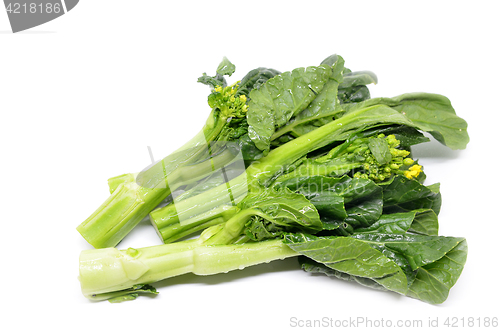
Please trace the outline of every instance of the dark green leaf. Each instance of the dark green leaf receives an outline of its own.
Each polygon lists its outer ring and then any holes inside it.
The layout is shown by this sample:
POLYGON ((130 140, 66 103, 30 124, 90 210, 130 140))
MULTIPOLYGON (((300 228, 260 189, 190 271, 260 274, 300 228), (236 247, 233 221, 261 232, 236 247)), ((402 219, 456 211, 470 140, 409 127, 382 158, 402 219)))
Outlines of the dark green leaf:
POLYGON ((250 221, 245 224, 245 232, 246 236, 255 241, 260 241, 273 238, 280 237, 282 233, 286 231, 287 229, 290 230, 290 227, 285 226, 277 224, 261 217, 252 217, 250 221))
POLYGON ((467 242, 463 238, 453 249, 448 252, 440 259, 432 263, 419 268, 415 280, 409 289, 408 296, 412 297, 434 304, 438 304, 444 302, 448 296, 450 290, 456 283, 464 267, 467 257, 467 242))
POLYGON ((309 104, 307 108, 298 114, 287 123, 281 129, 277 131, 273 138, 280 136, 285 132, 290 132, 296 136, 304 134, 304 132, 308 132, 331 121, 335 112, 336 107, 339 103, 338 98, 338 85, 343 81, 344 62, 343 58, 338 55, 336 62, 332 66, 331 75, 324 87, 314 100, 309 104), (329 114, 329 118, 323 118, 324 114, 329 114))
POLYGON ((270 233, 274 237, 280 235, 282 231, 296 229, 302 231, 314 233, 322 229, 322 224, 317 210, 313 204, 302 195, 294 193, 285 188, 281 190, 267 189, 257 194, 248 196, 237 206, 243 210, 247 209, 256 211, 253 218, 246 225, 246 232, 248 236, 255 240, 261 240, 269 237, 270 233))
POLYGON ((416 233, 431 236, 437 236, 439 227, 438 218, 435 212, 431 209, 425 210, 426 209, 421 209, 416 211, 416 215, 414 220, 410 227, 410 231, 416 233))
POLYGON ((415 180, 409 179, 403 176, 396 176, 389 184, 383 186, 384 208, 384 213, 389 213, 410 211, 420 209, 432 209, 436 214, 439 214, 441 203, 441 195, 438 190, 439 186, 435 185, 427 187, 415 180))
POLYGON ((407 232, 410 228, 415 218, 416 212, 412 211, 412 212, 401 213, 385 214, 380 217, 375 223, 368 227, 355 229, 353 233, 376 233, 399 234, 403 234, 407 232))
MULTIPOLYGON (((376 222, 382 213, 382 189, 371 180, 361 179, 353 179, 347 176, 341 178, 335 177, 313 176, 300 176, 292 177, 282 176, 285 178, 279 178, 275 184, 275 187, 285 187, 295 192, 302 194, 315 206, 322 217, 326 217, 332 221, 342 221, 355 228, 363 226, 366 227, 376 222)), ((325 229, 331 229, 330 223, 325 229)), ((335 229, 339 225, 335 223, 335 229)))
POLYGON ((408 260, 412 269, 413 270, 441 259, 445 254, 451 250, 461 242, 463 238, 435 236, 427 236, 415 234, 397 234, 375 233, 358 233, 351 237, 375 247, 385 248, 402 255, 408 260))
POLYGON ((264 155, 263 151, 257 148, 250 138, 249 138, 248 134, 245 134, 238 139, 237 143, 240 151, 241 151, 245 164, 246 168, 247 167, 254 161, 259 159, 263 157, 264 155))
POLYGON ((316 237, 311 235, 287 234, 284 240, 291 248, 305 256, 298 259, 303 269, 310 272, 319 272, 342 279, 357 282, 363 285, 378 289, 389 289, 431 303, 435 304, 444 302, 448 295, 450 288, 457 282, 466 261, 467 251, 467 244, 464 238, 439 237, 412 235, 374 235, 362 234, 350 237, 316 237), (385 276, 390 282, 382 282, 378 276, 387 269, 400 271, 385 276), (429 262, 416 267, 415 263, 415 256, 420 256, 419 260, 429 262), (368 250, 367 246, 373 249, 378 253, 368 250), (405 284, 400 283, 405 278, 405 284), (414 270, 410 266, 412 262, 414 270))
POLYGON ((420 132, 414 128, 406 126, 395 126, 388 129, 385 134, 387 135, 392 134, 394 135, 396 139, 400 141, 400 146, 404 149, 414 145, 430 141, 430 139, 425 136, 420 132))
POLYGON ((236 96, 243 95, 248 97, 251 90, 260 88, 266 81, 280 73, 279 71, 268 68, 260 67, 255 69, 254 69, 249 72, 244 76, 239 84, 238 90, 236 96))
POLYGON ((357 239, 348 237, 316 237, 311 235, 299 234, 288 234, 284 236, 284 241, 290 248, 299 253, 334 270, 357 277, 367 278, 379 284, 385 288, 402 294, 406 294, 407 288, 407 279, 401 268, 393 261, 380 252, 369 245, 357 239))
POLYGON ((252 90, 249 95, 250 99, 247 117, 249 128, 249 135, 252 140, 259 149, 264 150, 269 149, 271 136, 273 135, 276 129, 284 125, 294 116, 305 109, 321 90, 331 75, 331 68, 328 66, 297 68, 290 72, 285 72, 270 79, 258 89, 252 90))
POLYGON ((339 87, 338 92, 338 97, 340 104, 351 103, 358 103, 371 98, 369 88, 363 85, 359 85, 361 86, 356 86, 344 88, 339 87))
POLYGON ((300 255, 298 259, 302 269, 307 272, 314 273, 322 273, 330 277, 335 277, 342 280, 348 281, 352 281, 371 288, 379 290, 386 290, 386 288, 370 278, 366 278, 354 276, 347 273, 341 272, 328 267, 309 258, 300 255))

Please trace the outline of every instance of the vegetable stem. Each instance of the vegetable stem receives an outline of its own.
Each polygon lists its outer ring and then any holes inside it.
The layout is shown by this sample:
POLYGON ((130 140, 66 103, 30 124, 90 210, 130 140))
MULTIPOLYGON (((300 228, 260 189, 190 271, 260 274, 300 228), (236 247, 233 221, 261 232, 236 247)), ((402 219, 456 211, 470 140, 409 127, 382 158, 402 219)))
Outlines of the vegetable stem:
POLYGON ((198 180, 200 176, 206 175, 218 167, 225 165, 231 159, 231 152, 227 150, 213 160, 209 159, 195 166, 189 165, 207 149, 207 141, 211 142, 223 128, 225 121, 220 120, 215 123, 208 123, 204 129, 185 145, 148 169, 135 176, 135 180, 130 179, 135 175, 124 175, 113 178, 109 183, 112 193, 104 203, 86 220, 76 228, 81 234, 94 248, 114 247, 150 212, 174 190, 187 183, 198 180))
POLYGON ((254 265, 299 255, 280 240, 261 241, 263 242, 232 245, 202 246, 195 240, 136 249, 119 250, 115 248, 108 248, 83 251, 80 256, 80 273, 79 278, 83 294, 90 299, 101 300, 113 296, 104 296, 100 294, 124 290, 138 284, 149 284, 163 279, 180 275, 191 272, 197 275, 208 275, 222 273, 254 265))

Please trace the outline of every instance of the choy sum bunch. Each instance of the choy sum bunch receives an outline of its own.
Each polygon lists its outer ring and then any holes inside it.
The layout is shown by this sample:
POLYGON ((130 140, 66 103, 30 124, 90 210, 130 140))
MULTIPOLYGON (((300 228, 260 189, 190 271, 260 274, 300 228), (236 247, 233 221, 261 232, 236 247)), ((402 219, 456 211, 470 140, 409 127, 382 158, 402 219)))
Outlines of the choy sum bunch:
POLYGON ((373 288, 391 291, 434 304, 444 302, 463 270, 467 255, 467 243, 464 238, 439 235, 438 217, 441 207, 440 184, 426 185, 424 166, 412 152, 412 146, 429 141, 431 136, 450 149, 464 149, 469 141, 466 122, 458 116, 447 98, 438 94, 410 93, 388 98, 371 98, 368 86, 377 83, 377 76, 369 71, 350 71, 341 56, 332 55, 317 65, 282 72, 262 66, 250 71, 240 80, 228 85, 226 79, 235 72, 235 66, 225 57, 212 77, 204 73, 197 81, 209 86, 207 122, 202 130, 182 147, 142 172, 119 175, 108 180, 110 197, 76 229, 95 249, 84 250, 80 256, 80 281, 83 294, 90 299, 117 302, 134 299, 141 293, 157 293, 152 284, 160 280, 189 273, 208 275, 226 272, 280 259, 298 257, 298 266, 307 272, 320 273, 373 288), (164 244, 141 248, 116 249, 116 245, 147 215, 164 244))

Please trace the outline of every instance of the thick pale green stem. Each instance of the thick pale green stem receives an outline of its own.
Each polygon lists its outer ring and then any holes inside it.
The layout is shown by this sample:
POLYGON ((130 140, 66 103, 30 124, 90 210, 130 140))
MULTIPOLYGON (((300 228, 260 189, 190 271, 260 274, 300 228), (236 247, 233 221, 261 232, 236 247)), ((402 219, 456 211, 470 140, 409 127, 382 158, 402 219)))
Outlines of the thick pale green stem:
POLYGON ((150 212, 174 190, 187 183, 198 180, 200 176, 209 174, 215 167, 219 167, 230 160, 229 151, 223 153, 222 157, 218 158, 216 162, 210 160, 201 163, 197 166, 190 166, 207 148, 207 141, 211 142, 225 125, 224 119, 206 126, 197 136, 178 150, 146 170, 136 175, 123 175, 111 180, 110 185, 111 195, 91 216, 76 228, 81 234, 94 248, 114 247, 150 212))
POLYGON ((172 224, 168 224, 159 228, 157 223, 152 220, 152 223, 163 242, 167 243, 175 241, 196 232, 207 228, 213 225, 224 222, 231 218, 238 210, 238 208, 234 206, 223 205, 202 214, 193 217, 183 222, 176 222, 172 224))
POLYGON ((105 296, 99 294, 121 291, 138 284, 149 284, 167 278, 192 272, 197 275, 208 275, 222 273, 255 265, 299 255, 280 240, 274 240, 252 243, 233 245, 201 246, 197 240, 189 241, 137 249, 119 250, 115 248, 109 248, 83 251, 80 256, 80 280, 82 292, 88 298, 97 300, 114 296, 113 295, 105 296))
POLYGON ((149 189, 141 187, 134 182, 120 184, 103 204, 85 221, 76 228, 84 238, 93 246, 97 248, 116 246, 148 213, 152 209, 160 203, 167 196, 169 191, 165 188, 149 189))
POLYGON ((205 213, 222 206, 227 206, 231 207, 237 205, 247 193, 247 179, 245 174, 243 174, 228 182, 218 186, 203 193, 187 199, 172 203, 162 208, 157 209, 150 213, 150 219, 156 229, 160 230, 172 225, 181 224, 188 224, 191 218, 205 213))
POLYGON ((138 174, 136 173, 127 173, 129 174, 125 174, 113 177, 108 179, 108 185, 110 193, 111 194, 117 189, 120 184, 135 182, 136 179, 138 174))

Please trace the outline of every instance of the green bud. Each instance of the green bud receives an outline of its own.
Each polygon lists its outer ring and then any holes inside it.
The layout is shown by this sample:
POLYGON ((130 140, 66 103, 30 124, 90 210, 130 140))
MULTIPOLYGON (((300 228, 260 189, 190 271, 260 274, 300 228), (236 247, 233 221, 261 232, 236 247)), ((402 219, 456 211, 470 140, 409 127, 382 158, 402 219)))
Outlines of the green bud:
POLYGON ((388 166, 387 165, 384 169, 384 172, 389 173, 391 172, 391 168, 388 166))
POLYGON ((387 136, 386 140, 390 147, 393 148, 399 146, 400 142, 400 141, 396 139, 394 135, 391 135, 387 136))
POLYGON ((364 138, 357 138, 359 139, 355 139, 352 143, 353 146, 363 144, 361 143, 366 143, 366 139, 364 138))
POLYGON ((393 163, 391 163, 390 166, 390 168, 394 170, 398 170, 400 167, 400 165, 393 163))
POLYGON ((358 146, 352 144, 345 150, 349 153, 353 153, 351 152, 355 151, 358 146))
POLYGON ((361 146, 357 148, 352 152, 356 154, 361 154, 367 150, 368 150, 368 146, 364 145, 362 146, 361 146))
POLYGON ((410 158, 406 158, 403 160, 403 164, 406 166, 409 166, 413 164, 415 162, 410 158))
POLYGON ((385 180, 385 176, 381 174, 378 176, 379 181, 380 180, 381 181, 385 180))
POLYGON ((393 158, 392 162, 393 160, 393 164, 394 163, 401 165, 403 161, 403 158, 401 157, 397 157, 393 158))

